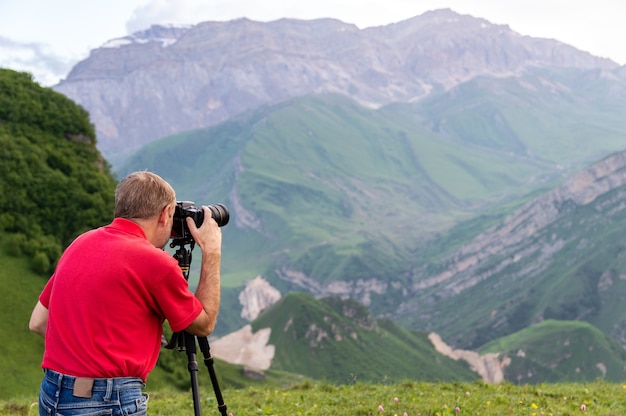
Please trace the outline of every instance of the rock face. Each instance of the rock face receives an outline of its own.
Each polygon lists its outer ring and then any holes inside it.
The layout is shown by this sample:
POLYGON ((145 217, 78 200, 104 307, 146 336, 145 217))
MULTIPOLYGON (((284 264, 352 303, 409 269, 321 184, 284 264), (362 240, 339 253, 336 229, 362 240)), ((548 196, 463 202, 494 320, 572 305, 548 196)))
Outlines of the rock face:
POLYGON ((263 23, 243 19, 227 22, 208 22, 185 28, 155 27, 128 37, 114 40, 91 52, 90 57, 76 65, 66 79, 53 88, 80 104, 88 110, 96 127, 101 151, 108 157, 125 154, 151 141, 173 134, 222 122, 242 112, 262 105, 277 103, 292 97, 315 93, 341 93, 373 107, 400 101, 407 102, 426 96, 434 88, 449 88, 478 75, 512 75, 529 67, 546 66, 611 69, 619 66, 609 60, 597 58, 556 41, 521 36, 506 26, 492 24, 485 20, 440 9, 394 24, 360 30, 356 26, 331 19, 305 21, 286 19, 263 23))
POLYGON ((256 370, 266 370, 270 368, 275 352, 275 347, 268 344, 271 333, 271 328, 266 328, 253 333, 250 325, 246 325, 238 331, 229 334, 215 341, 211 345, 211 349, 212 353, 215 357, 232 364, 241 365, 256 370))
POLYGON ((434 333, 430 333, 428 337, 437 351, 443 355, 455 360, 461 359, 469 363, 471 369, 480 375, 483 381, 491 383, 499 383, 504 381, 504 370, 511 362, 510 358, 505 356, 501 358, 500 354, 492 353, 481 355, 474 351, 458 349, 453 349, 444 342, 438 334, 434 333))
POLYGON ((280 292, 272 286, 261 276, 257 276, 256 278, 248 282, 243 290, 239 293, 239 300, 242 306, 241 317, 249 321, 256 319, 260 313, 278 301, 281 297, 280 292))
MULTIPOLYGON (((506 218, 502 222, 476 237, 472 242, 463 246, 444 260, 449 265, 441 272, 426 279, 421 279, 413 285, 413 290, 418 291, 440 285, 439 296, 446 297, 458 294, 472 287, 513 263, 518 262, 539 252, 546 256, 552 255, 563 246, 563 241, 555 240, 546 241, 541 244, 532 244, 532 236, 545 228, 560 217, 564 204, 587 205, 601 195, 626 184, 626 152, 620 152, 613 155, 574 176, 558 187, 533 200, 506 218), (499 263, 493 264, 494 259, 502 259, 499 263), (483 267, 487 263, 493 263, 487 268, 483 267)), ((542 262, 536 262, 533 267, 541 267, 542 262)))
POLYGON ((427 330, 439 333, 453 346, 473 349, 493 339, 516 332, 529 325, 550 319, 586 321, 602 327, 606 333, 626 346, 624 319, 618 306, 623 299, 624 251, 620 234, 626 214, 626 150, 612 155, 574 176, 556 188, 532 200, 468 242, 441 258, 436 268, 416 268, 411 279, 410 294, 398 309, 398 317, 412 319, 427 330))

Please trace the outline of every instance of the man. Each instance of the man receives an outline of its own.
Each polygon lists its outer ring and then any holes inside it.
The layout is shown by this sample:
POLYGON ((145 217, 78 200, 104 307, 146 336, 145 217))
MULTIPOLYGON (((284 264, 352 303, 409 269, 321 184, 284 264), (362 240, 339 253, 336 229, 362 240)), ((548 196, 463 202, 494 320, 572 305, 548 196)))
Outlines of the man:
POLYGON ((200 278, 195 295, 191 293, 177 261, 163 249, 170 238, 176 202, 175 192, 170 185, 156 174, 144 171, 131 173, 120 182, 115 193, 115 217, 112 223, 79 236, 63 253, 54 273, 42 292, 32 314, 29 325, 31 330, 45 337, 45 349, 42 365, 45 374, 41 386, 39 401, 40 415, 76 415, 87 414, 146 415, 148 396, 141 392, 149 373, 156 364, 161 344, 163 322, 165 318, 174 332, 185 330, 191 334, 204 337, 213 331, 220 303, 221 231, 207 207, 203 207, 205 219, 199 229, 191 218, 186 218, 189 230, 202 252, 200 278))

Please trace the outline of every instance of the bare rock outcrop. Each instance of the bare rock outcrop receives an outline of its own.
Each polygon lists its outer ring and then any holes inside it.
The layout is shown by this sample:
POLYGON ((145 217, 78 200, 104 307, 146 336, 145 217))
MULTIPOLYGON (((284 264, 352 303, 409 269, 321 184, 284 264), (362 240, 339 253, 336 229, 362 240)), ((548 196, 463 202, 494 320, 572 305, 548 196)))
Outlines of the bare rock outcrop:
POLYGON ((460 359, 467 361, 471 369, 480 375, 485 382, 494 383, 498 383, 504 381, 504 370, 510 363, 510 358, 505 356, 503 357, 496 353, 490 353, 481 355, 474 351, 458 349, 453 349, 444 342, 438 334, 434 333, 430 333, 429 338, 436 350, 440 353, 456 361, 460 359))
POLYGON ((280 292, 261 276, 257 276, 256 278, 248 282, 245 287, 240 293, 238 298, 242 306, 241 317, 249 321, 256 319, 260 313, 278 301, 281 297, 280 292))
POLYGON ((266 328, 253 333, 250 325, 247 325, 237 331, 229 334, 212 342, 211 347, 212 356, 232 364, 241 365, 251 369, 260 370, 266 370, 270 368, 275 353, 275 349, 274 345, 268 345, 271 332, 271 328, 266 328))

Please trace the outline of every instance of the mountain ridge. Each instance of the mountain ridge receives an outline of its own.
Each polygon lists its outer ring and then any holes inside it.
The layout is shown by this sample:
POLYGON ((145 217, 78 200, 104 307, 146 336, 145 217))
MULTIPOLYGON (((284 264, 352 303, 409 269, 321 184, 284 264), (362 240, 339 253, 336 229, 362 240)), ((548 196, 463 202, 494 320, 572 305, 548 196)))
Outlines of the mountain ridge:
POLYGON ((551 317, 562 319, 578 319, 597 325, 623 344, 626 340, 621 330, 623 318, 615 313, 613 303, 620 292, 612 293, 620 284, 620 272, 623 267, 623 247, 616 234, 624 220, 626 190, 626 150, 610 156, 582 171, 556 188, 530 201, 490 228, 438 260, 438 264, 418 268, 411 280, 413 284, 413 297, 398 308, 397 316, 410 317, 422 323, 439 321, 432 329, 448 337, 455 331, 453 344, 477 347, 491 337, 501 336, 551 317), (436 311, 446 310, 446 304, 458 304, 473 311, 463 316, 464 324, 460 324, 461 315, 457 316, 455 325, 436 311), (489 294, 482 301, 476 302, 476 291, 489 294), (481 331, 473 327, 472 320, 485 322, 481 331), (499 304, 496 298, 503 298, 499 304))
POLYGON ((87 59, 77 64, 66 78, 53 88, 73 99, 89 111, 96 126, 102 152, 110 159, 121 159, 148 142, 183 131, 214 125, 244 111, 266 104, 274 104, 293 97, 315 93, 341 93, 370 106, 377 107, 391 102, 412 101, 429 95, 432 91, 449 88, 480 74, 507 75, 538 65, 615 69, 618 65, 604 58, 598 58, 556 41, 522 37, 505 26, 491 24, 485 20, 455 13, 450 10, 440 10, 387 26, 364 29, 332 19, 321 19, 310 21, 285 19, 264 23, 243 19, 226 22, 206 22, 178 32, 171 28, 147 30, 169 39, 165 48, 161 41, 133 42, 115 48, 105 47, 93 50, 87 59))

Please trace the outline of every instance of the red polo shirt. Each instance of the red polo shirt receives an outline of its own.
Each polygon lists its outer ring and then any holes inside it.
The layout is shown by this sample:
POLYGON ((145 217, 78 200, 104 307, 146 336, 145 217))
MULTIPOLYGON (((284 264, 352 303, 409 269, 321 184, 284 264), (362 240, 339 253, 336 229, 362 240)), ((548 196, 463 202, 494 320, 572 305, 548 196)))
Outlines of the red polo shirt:
POLYGON ((49 313, 42 367, 78 377, 140 377, 145 381, 156 363, 160 351, 163 320, 167 319, 173 331, 183 330, 199 315, 203 307, 199 300, 191 293, 176 260, 168 253, 152 246, 137 223, 117 217, 110 225, 87 232, 76 239, 62 255, 56 269, 39 298, 49 313))

